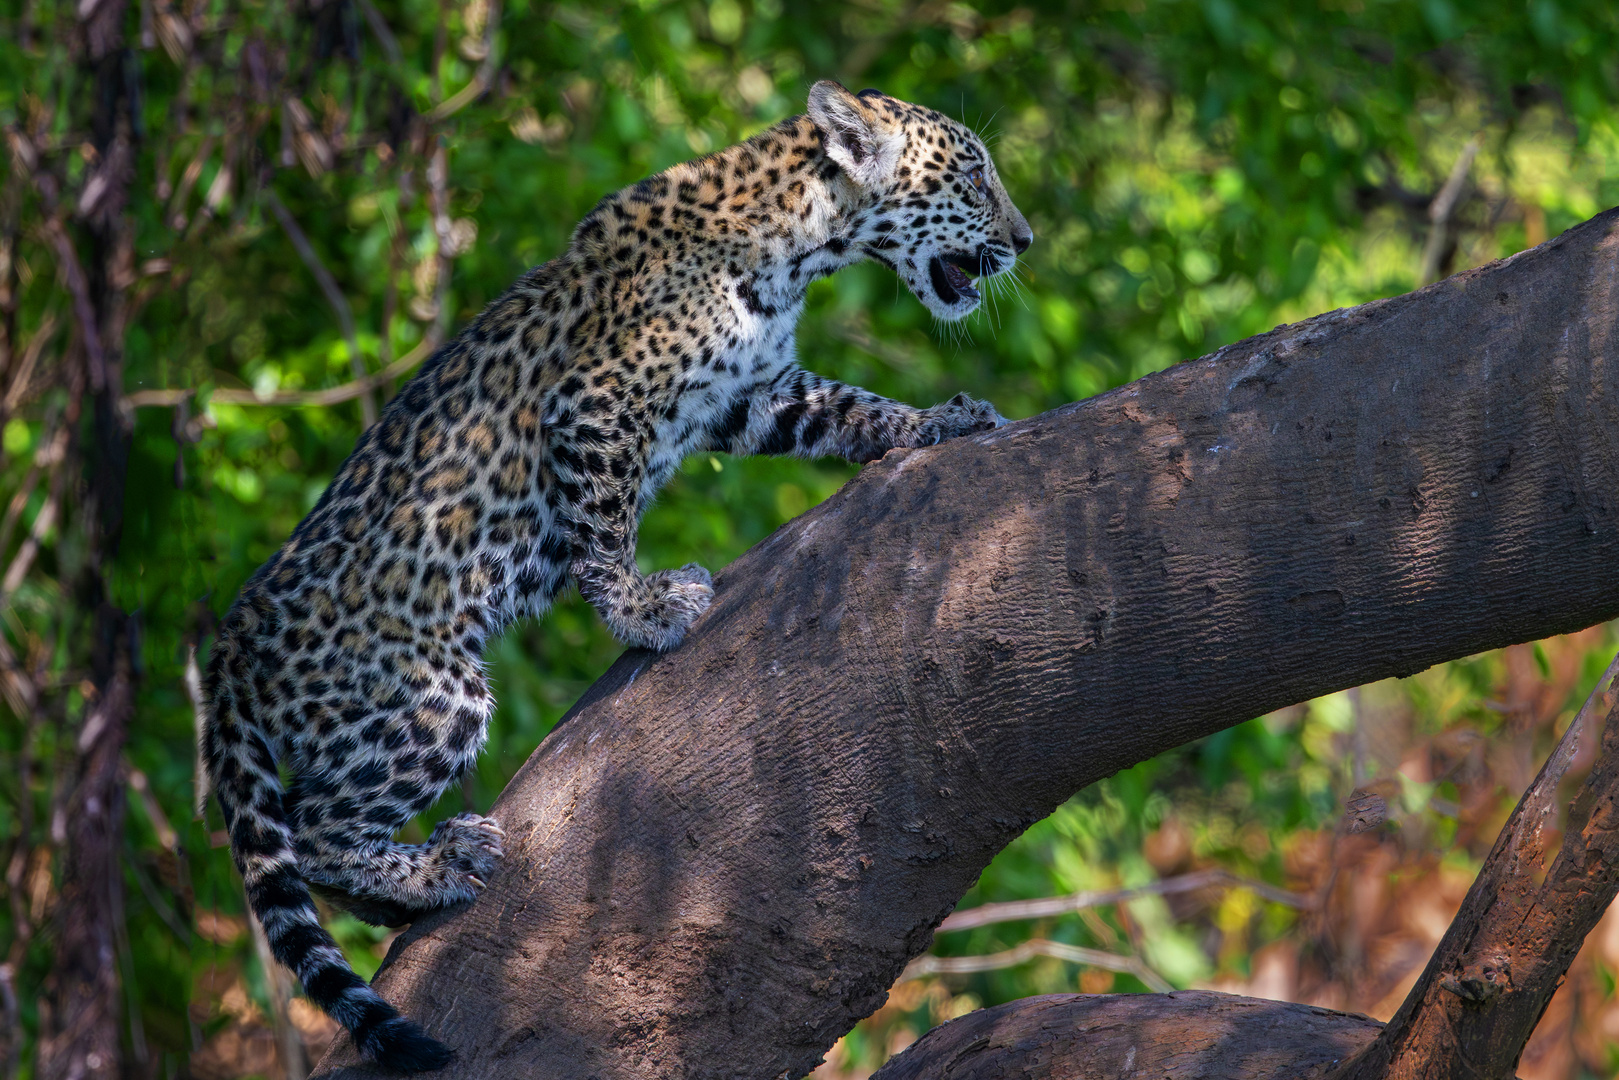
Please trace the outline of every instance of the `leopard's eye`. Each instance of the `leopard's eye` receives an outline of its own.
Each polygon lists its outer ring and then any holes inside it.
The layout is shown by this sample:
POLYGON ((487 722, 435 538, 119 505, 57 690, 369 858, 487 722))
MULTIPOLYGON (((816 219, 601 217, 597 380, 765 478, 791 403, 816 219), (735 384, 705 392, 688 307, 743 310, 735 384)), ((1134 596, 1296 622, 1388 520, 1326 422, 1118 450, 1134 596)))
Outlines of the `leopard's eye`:
POLYGON ((980 195, 987 195, 987 190, 984 173, 981 167, 974 167, 967 175, 969 180, 980 195))

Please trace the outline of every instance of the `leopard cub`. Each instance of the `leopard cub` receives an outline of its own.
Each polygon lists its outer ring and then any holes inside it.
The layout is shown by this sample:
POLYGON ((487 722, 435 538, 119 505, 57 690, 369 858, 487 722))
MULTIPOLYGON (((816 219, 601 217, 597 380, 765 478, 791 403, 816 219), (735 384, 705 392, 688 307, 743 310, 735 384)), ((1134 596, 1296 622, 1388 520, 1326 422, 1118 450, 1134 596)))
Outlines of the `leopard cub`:
POLYGON ((225 618, 208 663, 204 752, 250 901, 278 959, 297 974, 310 998, 347 1028, 364 1054, 395 1071, 420 1071, 445 1065, 451 1052, 385 1002, 352 969, 318 920, 311 889, 378 923, 395 924, 478 895, 502 855, 500 825, 474 813, 441 822, 424 845, 396 842, 395 831, 434 802, 480 753, 493 703, 480 660, 488 640, 518 618, 540 614, 571 579, 624 643, 665 651, 676 646, 712 600, 709 572, 696 565, 641 574, 634 558, 639 517, 685 455, 701 450, 874 460, 893 447, 919 447, 1005 423, 990 405, 962 396, 923 410, 818 376, 796 365, 794 335, 809 283, 868 257, 892 268, 939 319, 961 319, 980 304, 974 277, 1004 273, 1033 240, 1028 224, 1006 195, 983 143, 967 128, 932 110, 823 80, 810 89, 808 111, 731 148, 673 168, 604 198, 577 227, 564 254, 526 274, 429 360, 361 439, 315 508, 248 584, 225 618))

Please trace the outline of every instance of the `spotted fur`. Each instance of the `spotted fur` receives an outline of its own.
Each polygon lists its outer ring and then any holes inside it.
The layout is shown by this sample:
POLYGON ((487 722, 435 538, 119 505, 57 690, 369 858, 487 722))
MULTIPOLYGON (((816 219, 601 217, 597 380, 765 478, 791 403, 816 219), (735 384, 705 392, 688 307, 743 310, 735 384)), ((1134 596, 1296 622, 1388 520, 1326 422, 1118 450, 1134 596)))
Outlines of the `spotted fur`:
POLYGON ((516 619, 540 614, 571 579, 624 643, 663 650, 675 647, 712 599, 709 573, 696 564, 642 575, 634 559, 638 518, 684 456, 694 451, 833 456, 860 462, 1004 423, 991 406, 962 396, 923 410, 812 374, 795 365, 794 332, 810 282, 867 257, 889 265, 939 318, 959 319, 980 302, 969 278, 1008 270, 1033 235, 1003 190, 987 151, 972 131, 929 109, 822 81, 810 90, 809 110, 725 151, 681 165, 607 197, 579 224, 564 255, 528 273, 431 358, 359 442, 316 507, 249 583, 224 620, 208 665, 205 755, 251 904, 279 960, 297 973, 309 997, 350 1030, 364 1054, 399 1072, 441 1067, 451 1052, 393 1009, 351 970, 318 919, 311 888, 371 921, 390 925, 476 896, 501 858, 502 831, 492 819, 467 813, 440 823, 424 845, 395 842, 395 830, 428 807, 477 757, 494 704, 480 662, 487 641, 516 619))

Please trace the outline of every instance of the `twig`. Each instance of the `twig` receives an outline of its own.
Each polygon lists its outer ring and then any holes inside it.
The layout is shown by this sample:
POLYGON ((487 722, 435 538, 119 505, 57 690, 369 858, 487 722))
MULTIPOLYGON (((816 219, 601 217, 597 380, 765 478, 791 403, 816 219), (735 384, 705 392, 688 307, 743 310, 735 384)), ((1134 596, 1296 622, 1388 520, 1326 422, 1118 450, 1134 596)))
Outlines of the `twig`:
POLYGON ((120 875, 110 875, 106 885, 109 894, 108 907, 115 949, 121 974, 120 981, 126 997, 126 1015, 130 1038, 130 1050, 138 1069, 134 1070, 137 1074, 144 1072, 150 1056, 140 1005, 141 999, 137 983, 137 975, 125 912, 122 882, 120 875))
POLYGON ((193 707, 195 743, 195 761, 193 803, 194 820, 204 820, 210 787, 203 750, 203 736, 207 720, 207 714, 197 657, 197 648, 195 643, 188 644, 184 678, 185 689, 193 707))
POLYGON ((182 920, 172 905, 165 900, 139 860, 132 846, 126 843, 125 858, 138 887, 150 906, 183 946, 189 948, 193 938, 192 930, 182 920))
POLYGON ((55 333, 57 326, 55 313, 47 313, 24 348, 3 400, 0 404, 0 426, 5 421, 20 403, 27 390, 40 355, 55 333))
MULTIPOLYGON (((301 228, 270 186, 264 186, 262 195, 303 260, 315 277, 322 291, 337 317, 349 350, 351 366, 357 381, 363 381, 367 374, 357 338, 352 311, 346 298, 301 228)), ((369 385, 356 395, 360 398, 364 423, 367 428, 376 421, 377 407, 369 385)))
POLYGON ((841 323, 833 322, 826 325, 827 332, 835 339, 852 346, 896 368, 905 369, 913 367, 917 358, 912 351, 878 339, 871 333, 869 321, 863 313, 841 323))
POLYGON ((1425 285, 1437 280, 1440 262, 1448 239, 1450 218, 1459 200, 1473 162, 1479 149, 1479 139, 1475 137, 1464 146, 1444 184, 1429 206, 1429 216, 1432 223, 1423 254, 1419 279, 1420 283, 1425 285))
MULTIPOLYGON (((402 231, 397 213, 385 213, 385 221, 389 235, 388 267, 385 283, 381 329, 379 337, 379 359, 385 368, 393 363, 391 330, 398 308, 398 277, 401 265, 402 231)), ((394 389, 391 384, 384 389, 385 394, 392 395, 394 389)))
POLYGON ((172 853, 177 852, 179 841, 178 833, 173 827, 151 789, 149 781, 144 772, 132 766, 126 759, 124 763, 127 784, 136 794, 162 847, 172 853))
POLYGON ((425 119, 430 123, 438 123, 457 112, 483 95, 493 83, 498 67, 497 35, 502 15, 500 0, 490 0, 484 39, 485 55, 471 82, 425 114, 425 119))
POLYGON ((50 490, 35 517, 28 535, 18 550, 0 583, 0 606, 7 604, 29 570, 47 534, 55 524, 67 471, 61 468, 61 461, 66 458, 64 453, 52 465, 50 490))
POLYGON ((274 958, 264 928, 250 906, 246 909, 256 954, 264 971, 267 984, 271 994, 272 1018, 283 1075, 289 1080, 303 1080, 308 1076, 309 1068, 303 1044, 296 1027, 290 1022, 289 1005, 292 994, 288 972, 274 958))
MULTIPOLYGON (((6 695, 15 715, 22 723, 14 756, 17 790, 21 794, 14 821, 15 844, 4 877, 12 918, 12 939, 6 960, 0 967, 0 980, 9 979, 24 956, 34 931, 25 892, 24 878, 33 855, 34 819, 34 801, 26 795, 33 790, 36 742, 42 719, 39 708, 32 707, 32 698, 26 712, 17 708, 23 696, 17 688, 6 695)), ((16 1022, 14 997, 7 997, 8 1048, 3 1077, 9 1080, 16 1076, 22 1031, 16 1022)), ((0 993, 14 994, 14 986, 0 984, 0 993)), ((8 667, 15 667, 8 644, 5 654, 8 667)))
POLYGON ((165 222, 175 231, 184 230, 188 220, 184 208, 214 148, 215 136, 210 134, 204 136, 191 160, 183 171, 179 184, 172 197, 164 217, 165 222))
POLYGON ((18 999, 16 994, 15 975, 12 963, 0 963, 0 1010, 3 1014, 6 1031, 4 1038, 4 1060, 0 1064, 0 1076, 10 1080, 18 1075, 23 1031, 21 1025, 18 999))
POLYGON ((358 0, 358 6, 382 49, 389 63, 396 67, 404 63, 402 51, 395 36, 382 15, 371 0, 358 0))
POLYGON ((71 294, 76 318, 78 322, 87 358, 92 390, 98 392, 105 388, 108 370, 93 303, 90 297, 88 282, 71 241, 60 221, 53 217, 46 222, 44 230, 55 248, 59 266, 71 294))
MULTIPOLYGON (((403 374, 419 364, 430 355, 434 343, 429 336, 409 352, 382 370, 338 386, 316 391, 278 391, 263 395, 251 390, 228 388, 215 389, 208 394, 208 402, 247 405, 280 406, 329 406, 354 399, 403 374)), ((195 388, 137 390, 121 399, 125 408, 152 407, 172 407, 198 394, 195 388)))
POLYGON ((1133 975, 1156 992, 1167 993, 1175 990, 1172 985, 1138 958, 1041 939, 1029 939, 1010 949, 991 954, 950 958, 927 955, 919 957, 908 965, 898 982, 939 974, 968 974, 1013 967, 1037 956, 1046 956, 1070 962, 1133 975))
POLYGON ((1140 886, 1111 890, 1082 891, 1063 896, 986 904, 953 913, 937 927, 936 933, 966 930, 981 926, 1018 920, 1042 918, 1071 913, 1088 908, 1126 902, 1143 896, 1180 894, 1218 886, 1247 888, 1265 899, 1299 909, 1308 909, 1314 905, 1312 899, 1231 872, 1222 868, 1212 868, 1161 880, 1140 886))
POLYGON ((185 448, 188 441, 187 430, 190 399, 183 399, 175 404, 172 411, 170 430, 175 447, 175 458, 172 477, 175 490, 184 490, 185 482, 185 448))
POLYGON ((430 335, 440 338, 447 332, 449 321, 448 288, 454 254, 453 243, 453 224, 449 215, 447 150, 444 138, 439 138, 425 170, 425 176, 428 184, 429 208, 433 220, 436 245, 437 274, 433 302, 433 318, 430 335))
POLYGON ((13 530, 37 484, 43 469, 53 466, 65 456, 69 433, 65 426, 57 426, 59 411, 53 410, 46 422, 47 437, 36 452, 32 463, 9 503, 4 516, 0 521, 0 554, 9 548, 13 530))
POLYGON ((4 670, 6 677, 4 692, 7 705, 16 716, 30 716, 38 705, 39 693, 35 683, 19 662, 8 640, 0 632, 0 669, 4 670))

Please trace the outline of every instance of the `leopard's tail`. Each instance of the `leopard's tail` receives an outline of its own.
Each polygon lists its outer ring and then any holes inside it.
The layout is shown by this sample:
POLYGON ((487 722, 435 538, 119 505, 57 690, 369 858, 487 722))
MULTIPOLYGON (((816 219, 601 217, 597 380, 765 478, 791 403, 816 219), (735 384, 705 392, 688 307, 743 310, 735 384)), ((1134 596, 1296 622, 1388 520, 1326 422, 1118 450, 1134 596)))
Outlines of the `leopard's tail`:
POLYGON ((250 908, 263 926, 274 957, 297 975, 308 997, 349 1031, 360 1051, 383 1067, 399 1072, 419 1072, 441 1068, 451 1060, 452 1052, 412 1021, 402 1016, 351 968, 334 939, 321 925, 308 887, 298 870, 291 831, 285 817, 280 779, 270 747, 262 731, 237 709, 227 693, 216 696, 203 735, 203 748, 213 786, 223 810, 235 862, 242 875, 250 908))

